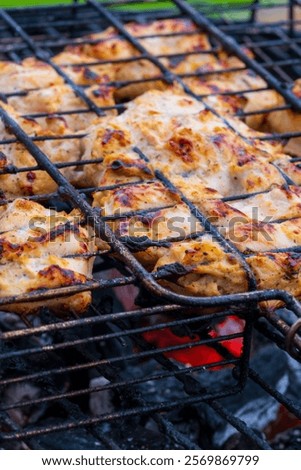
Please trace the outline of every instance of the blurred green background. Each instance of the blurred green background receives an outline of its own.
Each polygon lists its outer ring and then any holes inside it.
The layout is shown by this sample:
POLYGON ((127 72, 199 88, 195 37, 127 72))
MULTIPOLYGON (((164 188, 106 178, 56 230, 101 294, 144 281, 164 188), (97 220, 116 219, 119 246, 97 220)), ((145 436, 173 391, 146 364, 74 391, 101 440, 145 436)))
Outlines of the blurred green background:
POLYGON ((31 6, 50 5, 61 4, 66 3, 64 4, 72 3, 72 0, 0 0, 0 6, 5 8, 23 6, 31 6))
MULTIPOLYGON (((51 5, 60 4, 65 4, 72 3, 72 0, 0 0, 0 7, 7 8, 11 7, 26 6, 51 5)), ((207 3, 248 3, 249 0, 207 0, 207 3)), ((80 2, 84 0, 79 0, 80 2)))
POLYGON ((28 6, 53 5, 58 4, 65 4, 72 3, 72 0, 0 0, 0 7, 9 8, 9 7, 28 6))
MULTIPOLYGON (((72 3, 72 0, 0 0, 0 8, 11 8, 28 6, 49 5, 56 5, 72 3)), ((202 2, 210 4, 218 3, 231 4, 236 3, 236 4, 240 3, 244 3, 246 4, 251 3, 252 0, 195 0, 196 1, 202 2)), ((261 0, 261 3, 267 5, 273 3, 273 4, 278 3, 285 3, 285 0, 261 0)), ((141 9, 141 1, 138 0, 137 4, 140 4, 141 9)), ((85 1, 83 0, 78 0, 80 3, 85 1)), ((193 2, 194 0, 190 0, 194 3, 193 2)))

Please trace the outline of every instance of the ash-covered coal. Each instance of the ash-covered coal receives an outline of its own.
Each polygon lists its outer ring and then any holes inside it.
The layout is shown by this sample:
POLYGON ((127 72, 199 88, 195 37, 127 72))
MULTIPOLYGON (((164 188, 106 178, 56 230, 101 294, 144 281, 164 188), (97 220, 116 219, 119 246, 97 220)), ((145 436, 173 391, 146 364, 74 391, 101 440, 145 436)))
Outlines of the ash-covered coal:
POLYGON ((90 388, 92 389, 97 388, 101 389, 93 392, 91 391, 89 399, 89 406, 90 412, 92 416, 99 416, 114 411, 113 398, 114 395, 110 389, 106 389, 102 390, 101 388, 111 383, 104 377, 99 376, 90 380, 90 388))
POLYGON ((20 402, 35 400, 41 396, 41 389, 34 385, 28 382, 22 383, 12 384, 5 388, 1 401, 3 407, 10 407, 10 405, 14 405, 14 407, 7 410, 7 412, 10 417, 18 426, 23 427, 30 423, 35 423, 44 413, 47 405, 30 406, 17 408, 20 402))
POLYGON ((273 449, 278 450, 301 450, 301 426, 300 426, 290 429, 289 429, 281 433, 273 440, 272 445, 273 449))
MULTIPOLYGON (((228 410, 243 421, 251 428, 260 435, 264 432, 266 439, 273 428, 274 423, 276 423, 281 409, 281 404, 262 388, 253 381, 249 379, 242 394, 227 397, 219 401, 228 410)), ((294 401, 300 406, 300 396, 299 392, 301 385, 301 365, 295 361, 274 345, 270 345, 263 348, 256 354, 251 362, 251 366, 270 386, 294 401)), ((201 408, 206 410, 208 423, 212 423, 213 437, 213 443, 214 447, 225 447, 229 448, 229 442, 238 433, 231 425, 221 418, 209 407, 205 405, 201 408)))
MULTIPOLYGON (((238 431, 217 414, 208 404, 202 404, 168 412, 166 416, 174 423, 177 429, 188 435, 203 448, 226 448, 249 449, 254 448, 248 439, 240 435, 238 431)), ((280 403, 253 381, 249 379, 243 393, 218 400, 227 410, 242 420, 260 436, 268 439, 274 424, 277 422, 281 407, 280 403)), ((265 346, 254 355, 251 366, 269 385, 300 405, 301 365, 291 358, 277 347, 273 345, 265 346)), ((185 396, 183 384, 174 377, 169 377, 162 380, 151 380, 137 386, 146 400, 153 403, 159 403, 163 401, 178 400, 185 396)), ((217 381, 219 387, 227 387, 232 377, 232 371, 228 369, 219 371, 195 372, 191 374, 205 388, 212 390, 217 381)), ((144 373, 148 369, 150 374, 156 373, 156 361, 149 361, 148 365, 144 367, 144 373)), ((135 375, 135 369, 131 372, 135 375)))

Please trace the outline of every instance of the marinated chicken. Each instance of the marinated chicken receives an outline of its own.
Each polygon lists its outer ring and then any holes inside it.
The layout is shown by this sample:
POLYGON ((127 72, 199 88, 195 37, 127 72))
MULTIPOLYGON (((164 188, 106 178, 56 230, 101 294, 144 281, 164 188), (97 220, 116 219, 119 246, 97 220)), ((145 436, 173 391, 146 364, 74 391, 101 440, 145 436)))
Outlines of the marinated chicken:
MULTIPOLYGON (((37 165, 36 161, 27 149, 19 142, 8 142, 14 139, 14 134, 13 136, 0 120, 0 141, 9 143, 1 144, 0 149, 0 192, 2 199, 8 199, 14 196, 30 196, 36 194, 45 194, 50 193, 56 190, 57 186, 51 177, 44 171, 34 169, 37 165), (14 169, 28 169, 25 171, 15 172, 14 169)), ((72 181, 76 166, 81 154, 80 139, 64 139, 64 135, 69 134, 70 132, 63 121, 51 122, 51 118, 48 119, 49 127, 46 132, 35 120, 21 117, 10 106, 2 104, 2 106, 17 122, 28 135, 34 137, 52 136, 56 139, 36 142, 37 146, 48 156, 53 163, 61 163, 74 162, 73 166, 68 167, 61 169, 62 173, 72 181)))
MULTIPOLYGON (((289 108, 285 109, 286 105, 284 98, 278 93, 272 90, 264 91, 258 93, 257 99, 249 101, 244 110, 248 112, 254 112, 257 110, 266 110, 266 113, 254 114, 246 117, 246 122, 251 128, 273 133, 280 133, 301 132, 301 114, 289 108), (279 111, 268 111, 272 108, 280 108, 279 111)), ((286 151, 294 155, 301 156, 300 146, 301 144, 301 137, 294 137, 289 139, 286 147, 286 151)), ((301 98, 301 78, 295 82, 295 83, 292 89, 297 98, 301 98)))
MULTIPOLYGON (((0 243, 1 247, 0 262, 0 298, 15 296, 32 293, 37 290, 65 287, 83 284, 92 277, 93 258, 83 256, 94 251, 93 235, 80 225, 77 214, 68 214, 47 209, 37 203, 21 199, 17 199, 12 203, 0 206, 0 243)), ((88 291, 63 297, 56 295, 55 299, 25 303, 11 303, 1 306, 2 311, 12 311, 23 315, 32 313, 42 306, 47 306, 56 311, 63 313, 67 311, 78 313, 84 312, 90 303, 91 295, 88 291)))
POLYGON ((5 94, 12 94, 30 90, 49 87, 55 85, 60 85, 64 83, 64 81, 51 66, 45 63, 29 57, 20 64, 12 62, 0 62, 0 93, 5 94))
MULTIPOLYGON (((70 86, 66 85, 56 85, 46 88, 30 91, 23 96, 13 96, 7 99, 9 105, 13 107, 15 111, 22 115, 31 115, 44 131, 48 130, 50 126, 48 121, 52 120, 52 127, 56 122, 59 124, 64 123, 71 133, 86 129, 93 124, 97 123, 99 119, 94 112, 88 112, 88 106, 81 98, 77 96, 70 86), (39 114, 45 114, 46 116, 39 116, 39 114)), ((94 85, 85 90, 87 96, 98 108, 110 107, 114 106, 113 89, 106 86, 98 85, 94 85)), ((112 115, 116 114, 115 108, 106 110, 106 114, 112 115)))
MULTIPOLYGON (((188 20, 173 19, 157 21, 147 24, 130 23, 125 26, 127 31, 140 40, 142 45, 152 54, 158 56, 164 65, 176 73, 189 72, 195 70, 203 64, 215 60, 214 55, 210 53, 211 47, 206 34, 198 32, 197 28, 188 20)), ((117 30, 111 27, 101 33, 93 34, 84 38, 93 41, 93 43, 84 43, 80 40, 78 45, 69 47, 67 51, 80 55, 88 56, 97 60, 106 60, 115 61, 114 66, 115 80, 121 84, 116 92, 117 99, 130 99, 150 89, 156 88, 161 89, 166 86, 160 78, 153 81, 148 79, 160 77, 161 73, 157 66, 147 59, 139 59, 140 53, 130 42, 119 36, 117 30), (125 82, 138 81, 135 83, 127 83, 125 82), (142 79, 148 80, 143 84, 142 79), (131 61, 133 57, 137 60, 131 61)))

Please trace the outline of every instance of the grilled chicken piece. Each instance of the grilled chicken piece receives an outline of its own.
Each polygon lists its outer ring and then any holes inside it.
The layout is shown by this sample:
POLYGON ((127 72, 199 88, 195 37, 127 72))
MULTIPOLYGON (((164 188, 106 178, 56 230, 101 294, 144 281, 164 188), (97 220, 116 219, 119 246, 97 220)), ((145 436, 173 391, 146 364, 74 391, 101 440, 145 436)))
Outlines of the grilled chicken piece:
POLYGON ((301 189, 297 186, 286 186, 276 187, 267 192, 253 196, 249 198, 236 201, 232 201, 228 203, 233 208, 240 211, 244 216, 250 220, 256 220, 259 222, 269 222, 293 219, 300 217, 301 205, 301 189))
POLYGON ((225 235, 241 252, 250 253, 255 253, 272 250, 277 248, 282 250, 301 246, 301 218, 297 218, 277 223, 269 223, 251 222, 246 224, 242 223, 235 224, 226 231, 225 235))
MULTIPOLYGON (((144 24, 132 22, 125 25, 125 29, 133 36, 139 38, 143 46, 151 53, 155 55, 176 53, 183 54, 190 51, 199 52, 201 56, 204 50, 211 52, 211 46, 206 34, 199 32, 197 27, 189 20, 185 19, 163 19, 144 24)), ((84 53, 88 56, 103 59, 115 59, 132 57, 133 54, 138 56, 138 51, 127 41, 125 41, 113 27, 109 27, 105 31, 87 36, 83 39, 88 39, 97 43, 85 43, 73 46, 67 48, 68 51, 74 51, 84 53)), ((170 59, 172 64, 174 62, 170 59)))
POLYGON ((159 182, 149 184, 145 183, 124 187, 110 191, 99 192, 95 194, 94 205, 101 206, 107 217, 112 216, 111 228, 121 237, 131 238, 134 242, 136 238, 145 237, 153 241, 156 241, 169 238, 184 237, 188 236, 193 233, 203 231, 203 228, 196 218, 192 216, 189 210, 185 204, 181 203, 179 196, 165 188, 163 184, 159 182), (125 218, 126 213, 138 211, 138 214, 125 218))
MULTIPOLYGON (((196 114, 202 111, 199 119, 202 123, 198 124, 207 131, 213 134, 221 128, 227 130, 232 127, 234 131, 232 134, 240 137, 240 141, 243 140, 259 151, 270 160, 274 160, 284 158, 283 153, 283 146, 278 141, 260 141, 262 133, 252 130, 240 120, 234 117, 228 116, 222 116, 206 110, 204 104, 186 94, 177 86, 173 86, 163 92, 154 90, 139 97, 132 102, 127 104, 127 111, 120 116, 117 121, 123 124, 130 125, 136 132, 142 130, 147 137, 151 144, 159 145, 160 139, 166 139, 170 130, 166 122, 166 116, 170 119, 173 126, 176 119, 182 119, 187 121, 187 128, 190 123, 192 129, 196 126, 189 120, 195 120, 196 114)), ((136 139, 142 139, 139 134, 135 135, 136 139)), ((137 140, 141 149, 142 144, 137 140)), ((211 136, 214 142, 214 136, 211 136)))
MULTIPOLYGON (((187 269, 187 274, 175 276, 175 280, 161 281, 164 286, 178 293, 202 296, 211 296, 246 291, 248 287, 248 277, 241 265, 234 256, 224 252, 218 243, 208 236, 204 236, 199 239, 173 243, 169 248, 157 248, 157 261, 153 268, 154 272, 169 266, 174 266, 178 264, 187 269)), ((245 259, 251 268, 259 289, 284 289, 297 297, 301 297, 301 254, 285 252, 281 253, 265 252, 252 255, 245 259)), ((269 307, 277 308, 281 302, 268 303, 269 307)), ((140 252, 136 256, 140 256, 140 252)))
POLYGON ((20 64, 18 64, 11 62, 0 62, 0 92, 5 94, 18 92, 35 89, 43 88, 55 85, 60 85, 64 83, 64 81, 51 66, 34 58, 29 57, 20 64))
MULTIPOLYGON (((287 109, 269 112, 269 108, 276 108, 285 106, 285 100, 280 94, 272 90, 259 92, 256 99, 248 100, 248 103, 244 111, 253 112, 257 110, 266 110, 268 113, 248 116, 246 118, 246 123, 252 128, 269 132, 276 133, 301 132, 301 114, 296 112, 291 109, 287 109)), ((297 137, 289 139, 289 140, 285 148, 287 152, 301 157, 300 147, 301 141, 301 137, 297 137)), ((296 81, 292 90, 295 94, 295 95, 301 99, 301 79, 296 81)))
POLYGON ((133 243, 137 239, 137 247, 139 250, 139 238, 145 237, 152 242, 174 240, 178 238, 183 238, 191 236, 204 231, 203 227, 191 213, 188 207, 184 203, 179 203, 171 207, 163 208, 155 211, 147 212, 143 215, 138 215, 113 223, 112 227, 119 237, 125 237, 125 241, 129 243, 132 239, 133 243))
MULTIPOLYGON (((66 287, 79 284, 83 284, 92 277, 92 271, 93 259, 80 256, 94 251, 93 235, 80 225, 80 219, 78 215, 52 211, 36 203, 21 199, 17 199, 13 203, 0 207, 0 243, 1 247, 0 264, 0 286, 1 298, 16 296, 33 292, 38 289, 66 287)), ((33 313, 41 307, 48 307, 58 312, 72 311, 79 314, 86 310, 91 300, 91 295, 88 291, 65 297, 58 297, 54 299, 27 303, 12 303, 1 306, 1 310, 15 312, 23 315, 33 313)))
POLYGON ((97 165, 86 165, 84 169, 84 180, 82 171, 78 173, 78 185, 85 184, 91 186, 105 186, 140 181, 138 180, 150 179, 155 176, 148 166, 133 149, 133 140, 130 134, 125 127, 117 126, 107 127, 104 121, 102 127, 98 126, 91 128, 89 134, 83 139, 82 144, 84 152, 81 158, 83 161, 103 157, 103 162, 97 165))
MULTIPOLYGON (((17 113, 24 115, 33 115, 42 128, 46 130, 49 129, 49 121, 51 118, 53 126, 54 120, 64 121, 69 129, 74 132, 88 128, 91 124, 95 124, 100 120, 94 112, 77 112, 83 110, 88 110, 88 106, 81 98, 77 97, 69 85, 56 85, 51 87, 30 91, 24 96, 15 96, 8 98, 8 104, 12 106, 17 113), (34 116, 41 113, 50 114, 50 116, 42 117, 34 116), (57 117, 56 113, 63 113, 68 112, 57 117), (75 114, 67 114, 73 110, 75 114)), ((100 108, 114 106, 113 89, 102 85, 94 85, 85 90, 87 96, 92 100, 94 104, 100 108)), ((106 114, 115 115, 116 111, 114 109, 105 111, 106 114)))
POLYGON ((129 212, 145 210, 153 208, 159 208, 167 206, 171 206, 180 201, 180 199, 177 195, 166 189, 162 183, 158 182, 150 184, 145 183, 141 184, 126 186, 107 191, 101 192, 95 194, 95 200, 101 202, 106 215, 113 215, 118 213, 123 214, 129 212))
MULTIPOLYGON (((212 48, 206 34, 198 32, 197 28, 190 20, 176 19, 168 19, 151 22, 147 24, 129 23, 125 25, 126 30, 136 37, 147 36, 140 39, 142 45, 152 54, 158 56, 164 65, 175 73, 192 72, 202 65, 212 61, 216 62, 214 55, 210 53, 212 48)), ((144 59, 139 59, 140 53, 130 43, 119 36, 117 30, 111 27, 101 33, 93 34, 83 39, 99 41, 91 44, 84 43, 69 47, 66 49, 73 54, 88 56, 98 60, 117 60, 114 68, 116 81, 125 82, 138 79, 138 83, 121 86, 116 92, 117 100, 131 99, 152 88, 162 89, 166 86, 160 79, 143 83, 139 81, 144 79, 148 80, 161 75, 160 71, 151 61, 144 59), (123 61, 135 57, 137 60, 123 61)))
MULTIPOLYGON (((0 169, 3 174, 0 174, 0 188, 2 197, 21 196, 37 194, 46 194, 56 190, 57 185, 47 173, 43 171, 30 170, 14 173, 14 169, 36 167, 37 164, 34 158, 21 143, 8 143, 6 144, 0 144, 0 169)), ((18 123, 28 135, 43 137, 44 135, 62 137, 62 140, 58 139, 53 140, 37 141, 37 146, 55 163, 77 162, 79 160, 81 151, 80 146, 80 139, 63 139, 64 135, 71 133, 62 120, 52 123, 49 118, 49 130, 44 131, 38 123, 32 119, 21 118, 9 105, 0 104, 18 123)), ((0 141, 2 142, 8 139, 14 139, 14 135, 7 130, 2 122, 0 122, 0 141)), ((75 165, 61 169, 62 173, 72 181, 75 170, 75 165)))
MULTIPOLYGON (((266 82, 251 70, 246 68, 244 64, 235 56, 227 56, 223 50, 219 55, 219 59, 214 63, 205 64, 198 72, 200 72, 197 77, 185 78, 184 81, 195 94, 202 96, 207 103, 218 110, 223 113, 230 112, 232 113, 240 111, 247 107, 249 102, 256 100, 257 95, 260 95, 261 91, 256 91, 267 87, 266 82)), ((248 51, 249 54, 252 58, 252 54, 248 51)))
MULTIPOLYGON (((271 162, 281 158, 288 158, 266 142, 263 147, 256 141, 249 142, 239 137, 226 123, 204 108, 202 104, 176 89, 164 92, 156 91, 148 92, 128 104, 128 109, 119 116, 98 126, 93 134, 89 136, 89 152, 85 153, 84 158, 93 158, 100 155, 113 155, 121 163, 117 165, 120 176, 125 166, 124 158, 129 159, 136 144, 150 162, 149 169, 159 169, 169 176, 172 182, 177 186, 177 178, 183 179, 192 177, 194 182, 217 191, 223 196, 229 196, 266 190, 274 184, 282 185, 285 181, 282 175, 271 162), (91 148, 91 139, 94 141, 91 148)), ((95 167, 91 164, 85 171, 85 176, 93 185, 98 186, 106 169, 105 161, 98 166, 99 173, 95 173, 95 167)), ((145 166, 145 161, 140 157, 141 166, 145 166)), ((141 170, 139 175, 143 180, 143 174, 141 170)))
MULTIPOLYGON (((0 62, 0 93, 7 94, 12 94, 25 91, 48 88, 57 85, 64 85, 64 78, 60 76, 52 66, 44 62, 38 60, 32 57, 28 57, 19 64, 7 61, 0 62)), ((105 85, 115 77, 113 68, 108 64, 100 66, 78 65, 92 60, 81 55, 63 52, 53 58, 53 62, 61 66, 61 69, 77 84, 82 86, 105 85)))
MULTIPOLYGON (((175 275, 176 279, 167 281, 160 281, 163 285, 179 293, 183 293, 187 295, 209 296, 220 295, 244 291, 248 290, 248 279, 244 270, 237 259, 231 254, 226 253, 217 242, 213 241, 211 236, 207 235, 197 240, 191 240, 173 243, 169 248, 158 248, 157 261, 153 269, 155 271, 174 265, 180 265, 187 270, 187 274, 175 275)), ((141 254, 138 253, 138 260, 141 254)))
POLYGON ((115 80, 115 72, 113 64, 109 63, 93 65, 94 59, 91 57, 81 54, 64 51, 53 57, 53 62, 60 66, 61 68, 76 84, 84 86, 86 85, 91 86, 97 84, 104 86, 110 82, 115 80))

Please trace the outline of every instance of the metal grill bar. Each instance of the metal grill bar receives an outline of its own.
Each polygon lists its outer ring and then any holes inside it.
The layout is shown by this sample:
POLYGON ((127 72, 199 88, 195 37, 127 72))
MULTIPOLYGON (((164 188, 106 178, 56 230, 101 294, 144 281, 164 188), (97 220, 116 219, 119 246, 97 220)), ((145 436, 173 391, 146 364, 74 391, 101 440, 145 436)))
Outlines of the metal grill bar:
POLYGON ((209 401, 209 405, 222 417, 240 432, 245 435, 246 435, 249 440, 253 443, 257 445, 260 449, 267 450, 271 450, 271 446, 265 441, 261 438, 251 429, 247 426, 245 422, 238 418, 230 414, 221 404, 215 400, 210 402, 209 401))
MULTIPOLYGON (((126 337, 133 334, 139 334, 152 331, 162 330, 162 328, 171 328, 174 326, 178 325, 178 321, 170 321, 172 322, 161 323, 153 326, 149 326, 124 330, 125 331, 111 333, 95 336, 91 336, 88 338, 79 339, 75 341, 68 341, 61 343, 57 343, 53 345, 34 348, 28 348, 21 350, 0 354, 0 360, 6 360, 19 357, 25 357, 28 355, 33 355, 45 352, 61 350, 84 344, 87 344, 110 339, 126 337)), ((158 352, 169 352, 176 351, 180 349, 192 348, 201 345, 210 344, 216 342, 216 338, 212 338, 208 339, 202 340, 201 341, 188 343, 181 346, 172 346, 167 349, 162 350, 158 347, 155 351, 155 355, 158 352)), ((234 334, 224 335, 219 337, 219 341, 226 341, 242 337, 241 333, 236 333, 234 334)), ((135 354, 129 357, 117 358, 117 362, 121 360, 127 360, 134 359, 138 356, 135 354)), ((183 318, 181 325, 185 325, 196 321, 196 319, 192 319, 189 323, 183 318)))
MULTIPOLYGON (((116 321, 129 318, 131 319, 142 318, 159 314, 163 311, 165 314, 172 314, 181 311, 181 307, 178 305, 167 305, 162 305, 154 307, 142 308, 138 310, 108 314, 95 317, 91 317, 74 320, 70 320, 67 322, 54 323, 49 325, 43 325, 35 327, 1 333, 1 340, 9 340, 18 339, 33 335, 66 330, 74 328, 78 326, 96 325, 100 323, 116 321)), ((205 322, 213 319, 211 314, 204 315, 193 317, 195 321, 201 319, 205 322)), ((222 318, 233 313, 232 311, 224 311, 222 312, 217 312, 215 318, 217 319, 222 318)), ((188 323, 189 322, 194 320, 187 319, 188 323)), ((182 320, 179 323, 180 326, 182 324, 182 320)), ((188 314, 189 312, 189 308, 187 308, 188 314)))
MULTIPOLYGON (((162 412, 185 406, 201 403, 204 398, 192 397, 188 397, 182 400, 177 400, 171 401, 165 404, 159 404, 142 407, 131 408, 130 410, 124 410, 121 412, 115 412, 111 414, 83 420, 79 420, 61 425, 54 425, 50 428, 43 427, 42 429, 37 428, 32 430, 9 433, 3 433, 0 435, 3 440, 8 441, 14 440, 27 439, 32 437, 60 431, 65 431, 75 429, 81 427, 89 427, 102 422, 109 422, 139 415, 139 416, 148 415, 154 412, 162 412)), ((198 449, 199 447, 194 445, 193 447, 185 447, 188 448, 193 448, 198 449)), ((211 393, 205 396, 211 399, 211 393)), ((263 440, 261 445, 266 446, 266 444, 263 440)), ((244 430, 249 431, 246 425, 244 430)), ((192 445, 189 440, 189 445, 192 445)))
MULTIPOLYGON (((195 448, 195 449, 199 448, 184 435, 176 429, 170 421, 163 416, 159 414, 153 414, 152 419, 158 424, 159 428, 164 430, 166 435, 168 435, 173 442, 179 443, 182 447, 187 448, 195 448)), ((148 405, 142 397, 138 396, 134 389, 130 389, 127 386, 124 390, 120 390, 120 395, 124 397, 128 401, 129 399, 135 408, 138 405, 142 406, 146 406, 148 405)), ((115 370, 110 366, 101 367, 97 366, 97 370, 102 373, 114 383, 119 380, 119 377, 115 370)), ((91 361, 93 358, 91 354, 87 352, 87 349, 80 346, 75 346, 75 350, 78 350, 82 355, 86 361, 91 361)), ((93 311, 98 314, 100 313, 92 306, 93 311)), ((72 339, 76 340, 76 336, 72 339)))
MULTIPOLYGON (((0 411, 7 411, 16 407, 20 408, 29 406, 38 405, 44 403, 56 402, 58 400, 62 398, 72 398, 101 391, 112 390, 139 384, 144 383, 150 380, 161 380, 165 378, 172 377, 179 375, 187 375, 192 372, 202 371, 208 368, 206 365, 199 366, 187 367, 181 371, 163 372, 159 374, 154 374, 149 378, 131 379, 133 380, 128 379, 121 381, 110 383, 106 385, 93 387, 50 396, 28 401, 20 402, 9 405, 5 405, 0 408, 0 411)), ((214 363, 210 363, 210 368, 233 365, 237 365, 240 361, 237 359, 226 359, 228 360, 219 361, 214 363)))
POLYGON ((253 369, 249 368, 249 372, 248 372, 251 379, 259 385, 265 390, 279 402, 283 404, 286 408, 298 418, 301 420, 301 406, 296 404, 293 400, 290 400, 273 388, 262 379, 259 374, 254 371, 253 369))
MULTIPOLYGON (((187 448, 198 448, 194 443, 188 440, 185 436, 175 429, 171 423, 167 419, 160 415, 153 415, 153 419, 159 426, 159 427, 164 429, 166 434, 175 442, 179 443, 182 447, 187 448)), ((75 416, 78 420, 81 419, 83 424, 85 421, 84 416, 82 412, 78 412, 78 407, 76 407, 63 398, 61 398, 59 403, 62 403, 64 409, 71 411, 71 416, 75 416)), ((131 398, 136 407, 138 402, 144 406, 144 400, 136 396, 132 393, 126 392, 126 397, 127 399, 131 398)), ((101 439, 100 437, 100 441, 108 442, 108 448, 118 448, 111 439, 107 438, 101 439)), ((74 347, 83 353, 84 350, 84 357, 86 357, 86 360, 91 360, 90 354, 87 353, 86 348, 83 350, 82 348, 74 347)), ((55 432, 54 427, 49 427, 41 434, 46 434, 50 432, 55 432)), ((117 378, 116 373, 112 376, 111 372, 107 370, 106 373, 109 377, 114 378, 115 382, 117 378)), ((50 387, 53 388, 52 378, 48 377, 46 380, 50 387)), ((97 436, 97 433, 94 424, 91 433, 97 436)), ((2 436, 3 440, 6 441, 5 436, 2 436)), ((80 425, 75 427, 82 427, 81 423, 80 425)), ((72 424, 76 420, 72 420, 72 424)), ((90 424, 89 427, 90 430, 90 424)))
MULTIPOLYGON (((64 168, 75 166, 79 167, 88 164, 86 165, 92 164, 99 163, 103 162, 103 158, 99 158, 99 159, 92 160, 78 161, 67 162, 57 163, 53 163, 55 167, 59 169, 64 168)), ((26 167, 21 167, 19 168, 11 165, 2 170, 0 170, 0 175, 5 174, 15 174, 23 172, 27 172, 39 170, 40 168, 38 165, 26 167)), ((92 189, 95 190, 95 188, 92 189)))
MULTIPOLYGON (((41 371, 26 376, 26 380, 35 380, 62 374, 69 372, 81 371, 86 369, 90 369, 98 366, 109 365, 137 359, 137 354, 133 353, 119 357, 107 359, 103 359, 91 362, 67 367, 63 368, 49 369, 45 371, 41 371)), ((139 359, 147 359, 159 356, 163 353, 169 353, 175 351, 187 349, 202 345, 215 344, 217 340, 214 337, 209 339, 190 342, 181 345, 158 348, 151 350, 141 351, 139 354, 139 359)), ((0 380, 0 386, 6 386, 13 383, 19 383, 24 381, 24 376, 20 376, 9 379, 0 380)), ((242 334, 234 334, 232 335, 226 335, 219 337, 219 340, 224 341, 240 338, 242 334)), ((139 331, 133 331, 133 335, 137 332, 150 331, 154 329, 161 329, 158 327, 147 330, 145 329, 136 329, 139 331)), ((16 355, 10 354, 1 356, 5 359, 15 356, 16 355)), ((113 333, 109 336, 103 338, 105 339, 112 338, 117 336, 117 332, 116 334, 113 333)), ((28 349, 27 349, 25 353, 29 355, 34 352, 28 349)), ((126 331, 125 335, 119 334, 118 336, 126 336, 130 333, 126 331)), ((83 342, 77 343, 75 341, 74 345, 83 344, 83 342)), ((211 367, 210 362, 204 366, 211 367)), ((40 351, 48 351, 46 347, 40 351)), ((54 347, 48 350, 54 350, 57 348, 54 347)))

